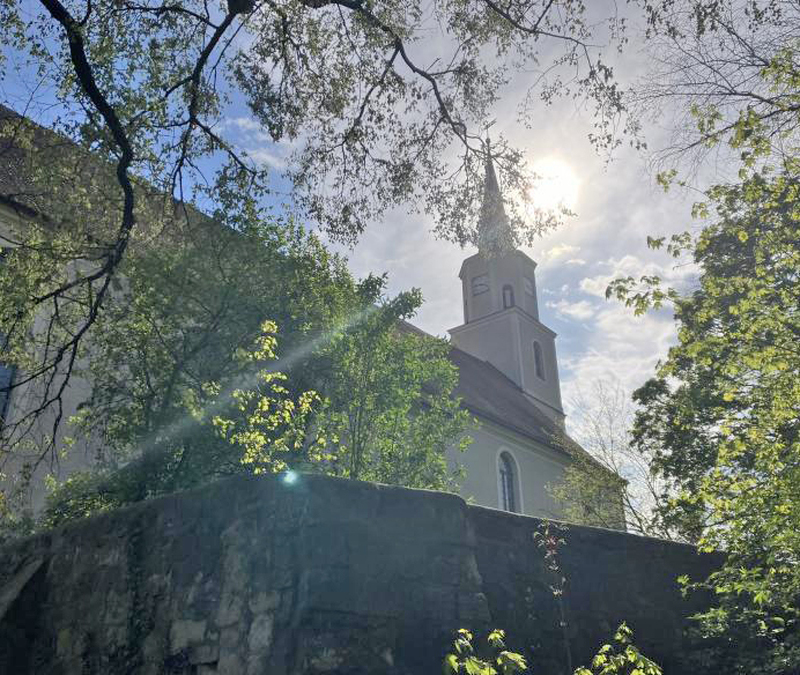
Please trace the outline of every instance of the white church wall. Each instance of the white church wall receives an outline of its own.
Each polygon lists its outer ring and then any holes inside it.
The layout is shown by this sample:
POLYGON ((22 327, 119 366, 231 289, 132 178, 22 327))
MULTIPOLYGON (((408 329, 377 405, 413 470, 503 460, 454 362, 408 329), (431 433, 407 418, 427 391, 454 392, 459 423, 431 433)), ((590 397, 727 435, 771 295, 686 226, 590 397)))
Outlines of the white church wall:
POLYGON ((488 316, 450 330, 453 343, 462 350, 480 359, 487 361, 519 386, 521 386, 520 372, 519 347, 518 343, 519 335, 515 325, 514 313, 507 313, 502 316, 488 316))
MULTIPOLYGON (((53 451, 45 452, 44 440, 52 429, 56 414, 55 408, 51 407, 36 419, 24 442, 16 444, 13 437, 10 442, 15 443, 13 453, 0 448, 0 488, 7 493, 14 493, 24 476, 27 481, 26 489, 20 494, 19 506, 37 512, 43 507, 48 491, 46 477, 51 476, 59 481, 74 473, 91 467, 97 460, 96 453, 85 443, 78 442, 68 447, 60 442, 53 451)), ((24 384, 11 391, 6 412, 5 423, 12 426, 37 406, 40 398, 34 384, 24 384)), ((62 420, 64 424, 78 412, 79 405, 89 397, 91 390, 89 383, 78 375, 73 375, 62 396, 62 420)), ((24 226, 24 221, 12 210, 0 204, 0 247, 14 247, 14 230, 24 226)), ((46 328, 46 314, 38 316, 31 330, 35 333, 46 328)), ((15 381, 25 375, 17 371, 15 381)), ((76 363, 77 368, 84 366, 84 361, 76 363)), ((65 434, 69 435, 68 423, 65 427, 65 434)), ((57 379, 54 384, 57 388, 61 382, 57 379)))
POLYGON ((520 355, 522 374, 522 387, 539 405, 540 409, 556 421, 561 422, 563 418, 563 410, 560 387, 555 340, 555 333, 539 322, 522 319, 518 322, 519 338, 521 346, 520 355), (540 376, 536 371, 534 343, 538 343, 541 350, 544 377, 540 376))
POLYGON ((564 472, 569 460, 550 449, 529 439, 506 431, 487 421, 482 421, 479 427, 468 432, 473 441, 463 453, 452 449, 448 451, 448 460, 451 466, 461 465, 466 470, 459 493, 472 503, 493 508, 502 508, 498 476, 498 458, 503 451, 510 454, 517 470, 516 487, 522 513, 533 516, 556 518, 560 517, 561 510, 548 491, 547 486, 563 481, 564 472))

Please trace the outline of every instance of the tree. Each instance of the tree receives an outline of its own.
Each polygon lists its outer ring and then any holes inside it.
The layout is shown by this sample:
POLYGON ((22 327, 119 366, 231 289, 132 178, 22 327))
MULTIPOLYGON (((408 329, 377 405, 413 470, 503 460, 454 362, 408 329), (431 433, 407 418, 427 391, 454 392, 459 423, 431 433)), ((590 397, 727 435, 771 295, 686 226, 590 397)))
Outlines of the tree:
POLYGON ((458 470, 448 466, 444 453, 450 446, 464 451, 471 440, 464 432, 475 422, 452 394, 458 382, 458 369, 448 358, 450 347, 447 341, 423 334, 404 322, 414 314, 422 297, 416 293, 401 296, 377 307, 364 303, 361 319, 333 340, 327 355, 334 366, 325 373, 323 388, 327 397, 327 404, 319 422, 323 435, 338 445, 337 475, 422 488, 452 490, 457 487, 458 470))
POLYGON ((308 459, 318 460, 325 457, 319 444, 306 442, 308 419, 320 398, 313 392, 304 392, 294 400, 283 383, 288 376, 274 370, 276 325, 267 321, 262 324, 262 331, 252 351, 239 355, 239 360, 259 366, 251 376, 258 384, 257 390, 250 392, 236 390, 230 393, 221 391, 218 383, 208 382, 203 387, 213 399, 210 406, 198 408, 194 399, 186 407, 187 424, 178 424, 178 428, 194 426, 200 433, 177 433, 174 426, 167 438, 158 440, 158 446, 117 469, 95 469, 71 475, 62 485, 56 485, 40 523, 46 527, 94 514, 181 488, 193 487, 223 475, 249 470, 258 473, 284 471, 291 465, 292 458, 302 453, 308 459), (243 446, 244 454, 226 451, 225 445, 214 441, 209 418, 227 434, 233 424, 213 414, 232 409, 231 402, 238 411, 247 415, 248 422, 258 421, 261 429, 232 434, 235 441, 243 446), (314 453, 314 447, 319 447, 320 453, 314 453))
MULTIPOLYGON (((55 167, 53 152, 42 151, 42 132, 11 116, 2 135, 23 144, 28 156, 22 183, 4 196, 40 225, 13 234, 20 261, 3 272, 19 289, 0 329, 9 337, 2 359, 24 366, 25 375, 15 386, 35 385, 38 397, 35 414, 61 406, 65 386, 129 247, 154 227, 171 228, 177 217, 174 201, 206 203, 222 191, 233 191, 242 203, 263 203, 268 190, 292 185, 292 205, 340 240, 352 243, 368 222, 395 205, 417 205, 436 216, 438 234, 463 244, 473 238, 487 146, 480 140, 500 91, 516 72, 539 71, 527 101, 564 94, 590 101, 596 108, 596 144, 614 145, 613 128, 623 110, 620 92, 596 43, 622 43, 622 24, 610 2, 603 23, 587 19, 585 2, 461 0, 443 3, 376 3, 366 0, 287 0, 260 2, 233 0, 216 6, 201 2, 97 2, 42 0, 34 6, 6 0, 0 6, 4 62, 12 59, 27 77, 54 83, 56 129, 98 162, 66 161, 55 167), (245 100, 258 128, 274 141, 297 148, 283 177, 277 181, 235 147, 222 122, 229 100, 245 100), (47 317, 47 348, 25 351, 25 336, 34 316, 47 317), (440 50, 431 54, 430 30, 441 37, 440 50), (30 195, 47 196, 47 211, 30 195)), ((504 173, 512 221, 523 241, 556 224, 557 218, 542 212, 523 228, 530 177, 522 153, 498 139, 494 145, 494 158, 504 173)), ((522 120, 531 118, 531 105, 522 111, 522 120)), ((55 414, 54 432, 62 418, 55 414)))
MULTIPOLYGON (((686 294, 658 289, 650 279, 641 287, 632 279, 618 280, 610 290, 641 310, 670 298, 675 307, 679 341, 653 379, 634 394, 643 409, 637 415, 633 438, 637 446, 654 457, 652 467, 668 487, 660 514, 665 521, 697 539, 702 550, 724 549, 728 557, 723 568, 698 584, 713 590, 720 603, 700 617, 705 633, 739 647, 734 672, 789 673, 800 663, 800 537, 800 388, 800 283, 800 215, 798 159, 785 158, 782 167, 751 172, 738 184, 714 187, 708 195, 715 217, 696 237, 676 235, 668 248, 676 256, 688 251, 700 271, 698 289, 686 294)), ((652 240, 652 246, 661 246, 664 240, 652 240)))
POLYGON ((777 0, 691 0, 687 2, 642 0, 647 18, 647 35, 651 64, 646 78, 635 88, 632 105, 660 115, 666 110, 673 111, 670 144, 658 152, 659 163, 671 171, 677 161, 689 162, 693 170, 699 170, 705 157, 711 152, 724 152, 727 147, 744 150, 750 159, 774 151, 778 153, 798 146, 800 98, 798 94, 798 46, 800 38, 800 16, 794 3, 777 0))
MULTIPOLYGON (((607 291, 641 312, 668 302, 674 306, 679 340, 655 375, 633 395, 640 405, 633 431, 634 445, 652 459, 651 467, 664 486, 657 514, 663 525, 698 541, 702 550, 723 549, 728 557, 721 569, 703 580, 682 579, 687 587, 709 590, 717 603, 698 616, 700 632, 709 639, 713 668, 745 673, 790 673, 800 661, 800 594, 798 525, 800 521, 800 447, 799 443, 800 305, 800 227, 798 143, 800 120, 798 101, 798 14, 792 3, 696 0, 683 6, 675 3, 648 3, 659 58, 667 67, 663 83, 644 89, 659 102, 678 101, 693 120, 667 157, 697 161, 709 150, 724 152, 735 175, 722 176, 694 207, 694 216, 707 221, 699 232, 647 239, 650 246, 695 263, 699 273, 696 289, 664 289, 657 277, 617 279, 607 291)), ((674 167, 660 177, 665 189, 678 172, 674 167)))
POLYGON ((375 276, 355 283, 338 257, 329 255, 315 238, 294 225, 259 221, 243 223, 235 232, 210 219, 201 219, 168 246, 159 238, 150 247, 132 249, 124 263, 124 287, 111 296, 98 323, 90 359, 79 373, 93 385, 70 430, 100 461, 100 469, 70 479, 56 491, 45 520, 49 523, 200 484, 234 473, 280 471, 291 468, 412 486, 442 489, 453 486, 454 475, 444 459, 445 448, 460 444, 469 418, 452 396, 458 372, 447 358, 447 343, 429 336, 397 331, 398 320, 412 316, 422 299, 416 290, 390 300, 383 297, 385 278, 375 276), (282 325, 264 324, 264 317, 275 317, 282 325))
MULTIPOLYGON (((572 452, 572 461, 565 471, 564 480, 548 488, 563 508, 564 519, 569 522, 609 528, 622 528, 638 534, 673 539, 677 534, 662 526, 657 514, 657 506, 663 498, 660 484, 651 473, 649 457, 631 446, 631 428, 634 416, 634 410, 619 382, 607 383, 599 380, 592 383, 588 391, 578 389, 577 394, 572 401, 574 434, 588 454, 572 452)), ((564 438, 564 445, 569 450, 569 442, 564 438)))
POLYGON ((239 406, 232 419, 217 415, 214 422, 231 442, 242 447, 246 463, 266 471, 300 467, 336 476, 423 488, 444 490, 457 488, 458 469, 449 468, 444 452, 452 446, 464 450, 470 439, 464 435, 472 419, 452 393, 457 383, 458 372, 447 356, 449 346, 445 341, 405 329, 397 324, 414 313, 421 299, 418 293, 404 294, 375 306, 374 293, 381 286, 363 287, 361 310, 329 335, 320 349, 321 364, 315 364, 318 387, 315 406, 302 433, 292 434, 292 448, 278 446, 270 440, 275 431, 275 373, 261 371, 259 386, 232 392, 239 406))
MULTIPOLYGON (((84 402, 75 421, 78 427, 61 431, 82 439, 90 456, 113 464, 173 442, 173 435, 190 449, 204 446, 186 412, 189 399, 201 406, 209 399, 202 384, 212 381, 227 384, 245 376, 242 364, 235 359, 236 349, 250 347, 266 316, 281 322, 281 339, 291 347, 313 339, 346 312, 356 290, 342 259, 329 255, 314 237, 305 235, 296 224, 262 220, 251 214, 238 214, 226 205, 226 195, 220 195, 220 208, 212 219, 193 212, 194 217, 133 246, 120 269, 121 276, 98 319, 91 343, 90 357, 76 364, 76 375, 91 383, 91 397, 84 402)), ((2 452, 2 466, 23 461, 26 466, 16 470, 23 490, 25 481, 41 462, 47 462, 53 438, 47 433, 39 440, 30 435, 2 452)), ((7 258, 11 266, 26 258, 13 248, 7 258)), ((4 278, 3 293, 14 294, 13 277, 4 278)), ((302 359, 296 369, 302 373, 302 359)))

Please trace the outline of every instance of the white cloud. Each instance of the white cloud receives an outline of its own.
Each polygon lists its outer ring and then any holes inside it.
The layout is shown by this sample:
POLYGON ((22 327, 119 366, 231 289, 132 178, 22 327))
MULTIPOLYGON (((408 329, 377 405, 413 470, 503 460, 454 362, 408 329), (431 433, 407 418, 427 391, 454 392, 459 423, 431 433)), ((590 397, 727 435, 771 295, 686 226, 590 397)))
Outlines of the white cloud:
MULTIPOLYGON (((540 265, 544 267, 548 267, 554 265, 556 261, 568 255, 576 254, 580 249, 580 246, 566 243, 559 243, 546 250, 539 252, 538 257, 540 265)), ((567 261, 568 265, 571 261, 567 261)), ((575 261, 577 258, 573 258, 575 261)))
POLYGON ((281 142, 275 143, 268 132, 258 121, 251 117, 239 116, 225 118, 221 123, 222 128, 233 133, 235 145, 257 163, 281 170, 286 168, 288 155, 293 147, 292 143, 281 142))
POLYGON ((567 266, 568 265, 576 265, 581 266, 587 264, 585 259, 577 258, 573 258, 566 261, 567 266))
POLYGON ((660 277, 665 284, 672 286, 683 287, 696 276, 696 269, 691 265, 663 265, 652 261, 647 262, 634 255, 628 254, 619 259, 611 258, 600 263, 599 266, 609 271, 590 277, 584 277, 579 284, 580 290, 590 295, 604 298, 606 289, 615 278, 631 276, 637 278, 644 275, 660 277))
POLYGON ((569 253, 573 253, 578 251, 581 247, 568 244, 559 244, 546 251, 543 256, 548 259, 554 259, 569 253))
POLYGON ((278 169, 284 169, 287 164, 286 159, 262 147, 247 150, 247 155, 260 164, 266 165, 278 169))
POLYGON ((605 291, 609 283, 615 277, 612 275, 600 275, 602 276, 589 277, 582 279, 579 284, 580 290, 587 294, 599 297, 605 297, 605 291))
POLYGON ((599 381, 609 382, 618 380, 627 391, 631 392, 654 374, 657 363, 666 356, 668 349, 676 340, 675 324, 667 312, 659 312, 637 317, 627 308, 617 303, 610 303, 596 313, 590 326, 592 338, 583 350, 573 352, 561 359, 563 386, 567 392, 581 384, 599 381))
POLYGON ((595 306, 587 300, 583 300, 576 302, 570 302, 566 300, 561 300, 557 302, 547 302, 546 306, 555 310, 562 318, 567 317, 582 320, 586 320, 594 316, 597 310, 595 306))
POLYGON ((262 133, 262 128, 260 124, 251 117, 240 117, 227 118, 223 121, 223 125, 227 127, 234 127, 240 130, 254 132, 262 133))

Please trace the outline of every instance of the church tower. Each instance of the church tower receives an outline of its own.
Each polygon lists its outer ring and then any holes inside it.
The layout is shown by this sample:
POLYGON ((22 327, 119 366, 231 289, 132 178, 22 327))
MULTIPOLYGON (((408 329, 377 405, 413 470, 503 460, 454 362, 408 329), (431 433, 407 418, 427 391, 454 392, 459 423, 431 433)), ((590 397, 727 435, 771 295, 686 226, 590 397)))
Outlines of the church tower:
POLYGON ((536 263, 523 252, 514 248, 513 236, 506 212, 493 162, 490 153, 487 159, 483 199, 478 228, 478 253, 463 261, 459 275, 462 284, 464 323, 449 331, 454 345, 475 357, 489 362, 519 386, 524 393, 545 413, 562 427, 565 417, 562 406, 555 343, 556 334, 539 321, 535 276, 536 263))

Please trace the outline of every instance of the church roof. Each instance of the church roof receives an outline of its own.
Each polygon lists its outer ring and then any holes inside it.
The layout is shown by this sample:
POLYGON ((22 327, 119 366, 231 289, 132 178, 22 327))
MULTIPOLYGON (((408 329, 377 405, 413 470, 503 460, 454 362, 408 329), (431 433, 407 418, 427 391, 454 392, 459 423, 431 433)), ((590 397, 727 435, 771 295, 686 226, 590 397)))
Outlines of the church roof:
POLYGON ((478 416, 507 429, 539 442, 556 451, 572 457, 581 456, 596 464, 595 459, 552 420, 511 380, 491 364, 475 357, 456 347, 452 347, 449 355, 450 359, 459 370, 459 382, 453 394, 462 398, 462 405, 478 416))
POLYGON ((465 406, 477 414, 510 429, 546 444, 552 443, 554 435, 560 431, 555 423, 551 420, 528 398, 518 386, 489 362, 479 359, 456 347, 452 347, 449 356, 451 361, 459 369, 459 382, 454 393, 462 399, 465 406))
POLYGON ((509 430, 539 442, 557 452, 589 462, 602 471, 617 476, 598 461, 543 412, 523 393, 522 389, 491 364, 475 357, 456 347, 452 347, 449 355, 450 359, 459 370, 459 382, 453 394, 462 398, 462 405, 475 415, 509 430))
MULTIPOLYGON (((122 207, 122 196, 114 164, 80 146, 69 138, 39 124, 0 103, 0 205, 5 205, 18 214, 39 219, 41 224, 56 229, 62 216, 67 220, 79 210, 85 208, 81 195, 91 195, 91 217, 81 219, 87 237, 96 242, 115 242, 118 235, 119 214, 122 207)), ((129 245, 132 249, 140 242, 159 237, 168 242, 172 236, 184 235, 186 227, 220 228, 215 220, 188 202, 182 202, 131 172, 130 176, 136 196, 136 235, 129 245)))
POLYGON ((68 138, 36 123, 0 103, 0 202, 46 217, 60 195, 73 192, 76 186, 106 187, 115 180, 114 168, 96 156, 82 149, 68 138), (34 173, 44 158, 57 159, 60 166, 67 167, 59 176, 58 184, 52 184, 56 174, 48 173, 46 181, 42 175, 38 180, 34 173))
MULTIPOLYGON (((543 444, 557 452, 572 456, 578 455, 596 462, 587 451, 571 438, 528 397, 519 386, 488 362, 473 356, 454 346, 450 346, 449 359, 458 368, 459 380, 453 394, 462 399, 462 405, 475 415, 506 429, 543 444)), ((403 320, 400 325, 401 330, 429 336, 426 332, 403 320)))

